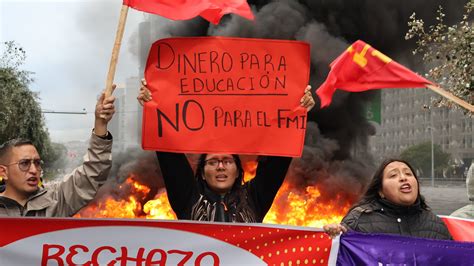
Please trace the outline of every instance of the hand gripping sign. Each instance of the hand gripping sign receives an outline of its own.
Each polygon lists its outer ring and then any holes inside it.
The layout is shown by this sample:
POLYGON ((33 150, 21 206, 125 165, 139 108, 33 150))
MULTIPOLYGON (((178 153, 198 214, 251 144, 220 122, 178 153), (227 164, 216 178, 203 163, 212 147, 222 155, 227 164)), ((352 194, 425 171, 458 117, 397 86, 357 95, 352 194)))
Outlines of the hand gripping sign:
POLYGON ((299 105, 309 78, 309 44, 295 41, 213 37, 197 37, 195 38, 172 38, 159 40, 153 44, 148 58, 145 75, 153 100, 145 104, 143 115, 142 145, 144 149, 176 152, 197 153, 226 153, 292 156, 296 157, 301 155, 306 125, 306 110, 299 105))

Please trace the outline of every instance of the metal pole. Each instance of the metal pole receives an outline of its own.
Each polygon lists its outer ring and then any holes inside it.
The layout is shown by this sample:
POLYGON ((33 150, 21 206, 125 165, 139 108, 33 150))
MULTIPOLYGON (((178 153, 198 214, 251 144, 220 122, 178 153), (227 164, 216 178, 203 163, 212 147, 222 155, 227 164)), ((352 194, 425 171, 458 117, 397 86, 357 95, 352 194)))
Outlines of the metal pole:
POLYGON ((76 112, 62 111, 58 111, 46 110, 42 110, 42 113, 53 114, 81 114, 86 115, 87 113, 86 111, 80 112, 76 112))
POLYGON ((433 111, 430 107, 430 116, 431 130, 430 128, 431 134, 431 186, 434 187, 434 134, 433 129, 434 131, 433 122, 433 111))

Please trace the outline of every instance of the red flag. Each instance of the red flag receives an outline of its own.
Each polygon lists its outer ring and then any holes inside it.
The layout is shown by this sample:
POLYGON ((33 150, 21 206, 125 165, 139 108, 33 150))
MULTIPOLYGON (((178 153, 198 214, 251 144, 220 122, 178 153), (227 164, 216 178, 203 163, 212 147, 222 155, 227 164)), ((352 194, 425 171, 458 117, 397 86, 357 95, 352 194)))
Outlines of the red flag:
POLYGON ((448 229, 454 240, 461 241, 465 241, 474 242, 474 220, 470 219, 466 219, 448 216, 449 217, 443 216, 442 215, 442 219, 448 228, 448 229))
POLYGON ((390 88, 421 88, 426 87, 426 84, 432 84, 431 82, 411 71, 362 41, 359 40, 354 43, 343 53, 335 60, 330 65, 331 69, 325 82, 317 89, 316 93, 319 97, 321 101, 321 107, 327 106, 331 103, 332 97, 336 89, 352 92, 360 92, 373 89, 390 88))
POLYGON ((225 14, 234 13, 251 20, 255 19, 254 18, 253 14, 246 0, 123 0, 123 4, 138 10, 159 15, 174 20, 185 20, 193 18, 199 15, 200 16, 214 24, 218 24, 220 20, 225 14))

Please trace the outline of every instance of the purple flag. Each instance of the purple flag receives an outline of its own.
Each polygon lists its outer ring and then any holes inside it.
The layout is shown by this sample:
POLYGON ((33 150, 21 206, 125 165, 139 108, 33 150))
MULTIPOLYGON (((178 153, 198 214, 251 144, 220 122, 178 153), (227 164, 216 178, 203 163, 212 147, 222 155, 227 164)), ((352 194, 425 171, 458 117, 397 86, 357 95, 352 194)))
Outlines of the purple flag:
POLYGON ((342 235, 340 239, 340 244, 337 261, 337 265, 369 265, 386 266, 433 265, 474 265, 474 242, 461 242, 441 240, 435 240, 393 235, 377 234, 365 234, 350 232, 342 235))

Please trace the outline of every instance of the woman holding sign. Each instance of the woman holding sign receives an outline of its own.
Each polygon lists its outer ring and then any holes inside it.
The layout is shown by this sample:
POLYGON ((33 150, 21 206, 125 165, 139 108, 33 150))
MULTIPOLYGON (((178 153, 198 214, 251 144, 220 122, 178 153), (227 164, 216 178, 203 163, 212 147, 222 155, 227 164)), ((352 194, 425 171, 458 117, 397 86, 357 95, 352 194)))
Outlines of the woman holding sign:
MULTIPOLYGON (((255 178, 247 182, 243 182, 243 168, 239 156, 234 154, 202 154, 199 159, 196 172, 194 173, 185 155, 181 153, 157 152, 157 156, 163 176, 170 204, 179 219, 205 221, 234 222, 262 222, 283 182, 292 159, 291 157, 264 156, 259 159, 255 178)), ((311 87, 308 85, 301 100, 301 105, 309 110, 314 107, 315 103, 310 91, 311 87)), ((138 99, 141 105, 151 100, 151 93, 146 87, 146 83, 143 79, 138 99)))

